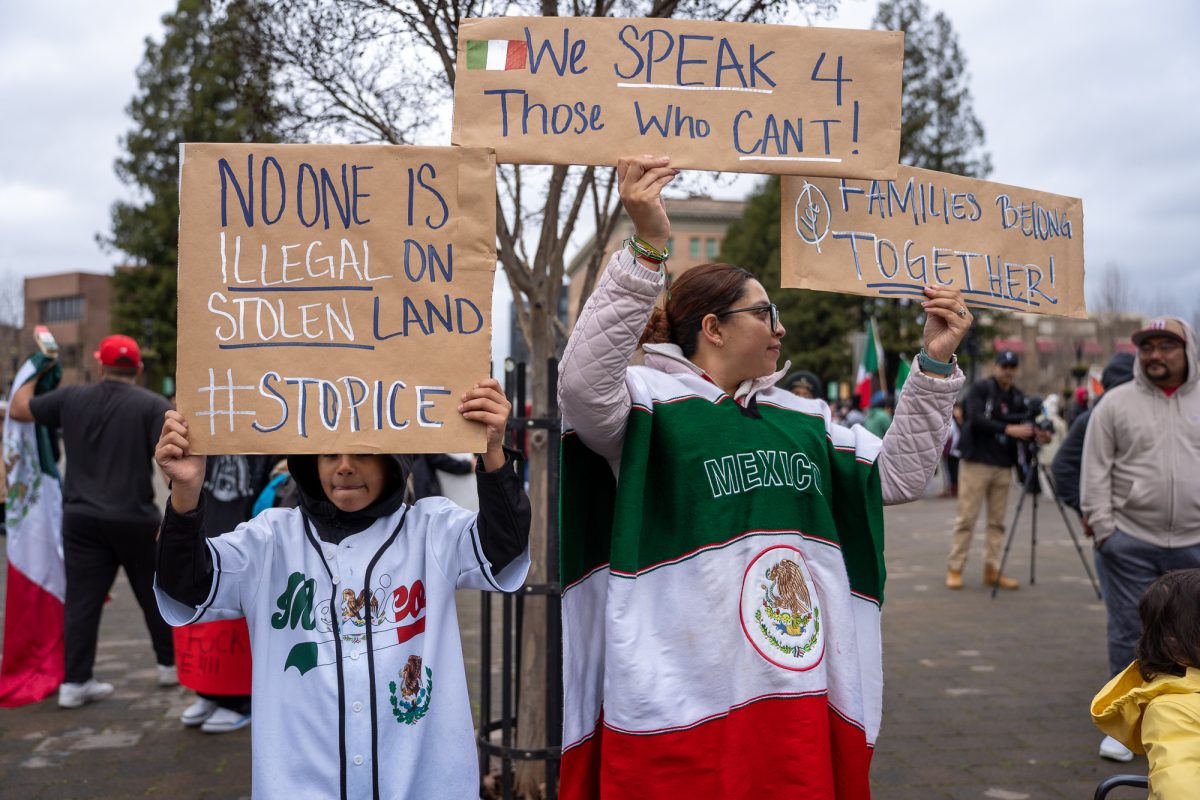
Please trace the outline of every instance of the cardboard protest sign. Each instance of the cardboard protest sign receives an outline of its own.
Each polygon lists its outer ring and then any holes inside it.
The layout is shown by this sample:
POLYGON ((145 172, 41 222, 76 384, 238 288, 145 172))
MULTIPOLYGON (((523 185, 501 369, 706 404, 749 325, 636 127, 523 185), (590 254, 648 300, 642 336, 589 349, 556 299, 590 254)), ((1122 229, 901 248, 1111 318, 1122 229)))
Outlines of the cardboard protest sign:
POLYGON ((923 285, 939 284, 960 288, 968 306, 1074 317, 1087 317, 1084 293, 1083 209, 1079 199, 921 169, 901 167, 895 181, 877 181, 784 177, 781 188, 781 270, 783 286, 875 296, 923 298, 923 285))
POLYGON ((483 426, 463 420, 456 410, 462 393, 490 373, 491 291, 495 266, 495 158, 490 149, 376 146, 188 144, 181 147, 177 400, 198 453, 482 452, 486 443, 483 426))
POLYGON ((500 163, 615 165, 620 156, 646 153, 671 155, 674 167, 744 172, 885 178, 894 176, 898 158, 903 33, 703 21, 588 17, 463 19, 459 31, 452 142, 495 147, 500 163))

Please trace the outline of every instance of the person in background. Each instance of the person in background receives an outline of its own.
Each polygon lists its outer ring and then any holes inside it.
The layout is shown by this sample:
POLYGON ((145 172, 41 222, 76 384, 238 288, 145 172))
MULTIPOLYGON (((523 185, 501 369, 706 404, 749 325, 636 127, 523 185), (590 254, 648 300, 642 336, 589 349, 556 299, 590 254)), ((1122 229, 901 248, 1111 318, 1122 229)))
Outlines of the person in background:
POLYGON ((943 464, 944 488, 941 497, 946 498, 958 497, 958 477, 961 454, 960 443, 963 418, 963 407, 961 402, 956 402, 954 407, 950 435, 946 442, 943 453, 943 464))
POLYGON ((780 388, 802 398, 813 399, 824 399, 824 393, 822 381, 814 373, 806 371, 797 371, 790 374, 779 384, 780 388))
POLYGON ((1137 659, 1111 680, 1094 698, 1090 710, 1099 729, 1134 753, 1146 753, 1149 764, 1149 800, 1194 800, 1200 793, 1200 568, 1169 572, 1153 582, 1137 604, 1143 630, 1136 648, 1137 659))
POLYGON ((443 490, 437 472, 440 470, 452 475, 469 475, 474 469, 473 461, 447 454, 421 454, 413 457, 411 464, 411 473, 412 493, 414 501, 427 497, 443 497, 443 490))
MULTIPOLYGON (((1062 502, 1080 514, 1079 490, 1084 441, 1088 422, 1094 410, 1094 406, 1078 416, 1071 425, 1066 437, 1051 461, 1050 470, 1056 493, 1062 502)), ((1097 400, 1102 399, 1107 392, 1117 386, 1133 379, 1134 354, 1125 352, 1118 352, 1111 358, 1102 375, 1101 382, 1104 391, 1097 400)))
MULTIPOLYGON (((1200 473, 1200 379, 1197 373, 1196 335, 1183 319, 1159 317, 1131 336, 1137 352, 1132 381, 1107 391, 1087 422, 1081 470, 1080 494, 1086 532, 1094 537, 1096 559, 1107 615, 1109 674, 1116 675, 1133 660, 1133 650, 1142 630, 1137 608, 1140 597, 1159 576, 1174 570, 1200 567, 1200 507, 1197 477, 1200 473)), ((1115 760, 1129 760, 1128 750, 1107 736, 1100 748, 1100 756, 1115 760)))
POLYGON ((101 381, 89 385, 64 387, 33 397, 34 382, 27 383, 14 393, 9 414, 15 419, 61 429, 67 465, 63 489, 63 546, 66 576, 64 635, 65 676, 58 695, 59 706, 71 709, 112 694, 113 685, 94 680, 93 672, 102 608, 119 568, 123 567, 144 616, 157 661, 159 686, 177 685, 171 630, 160 614, 153 595, 154 550, 161 510, 153 503, 152 458, 164 414, 171 407, 165 398, 136 384, 143 367, 137 342, 124 335, 111 335, 102 340, 95 356, 100 363, 101 381))
POLYGON ((891 424, 894 410, 894 400, 887 392, 880 390, 873 395, 872 403, 865 420, 864 425, 869 431, 878 437, 883 438, 891 424))
POLYGON ((1012 422, 1024 410, 1024 398, 1014 383, 1020 360, 1014 351, 1002 351, 996 356, 994 376, 971 385, 963 402, 964 422, 960 443, 958 514, 954 526, 952 547, 947 559, 946 587, 955 591, 963 587, 962 572, 968 557, 974 526, 986 500, 987 522, 985 544, 984 585, 1017 590, 1020 584, 1014 579, 999 574, 999 567, 1004 536, 1004 522, 1014 466, 1018 463, 1017 441, 1046 440, 1049 434, 1036 432, 1032 422, 1012 422))
MULTIPOLYGON (((207 458, 203 489, 208 512, 204 519, 204 536, 211 538, 233 529, 253 516, 253 505, 268 481, 272 463, 275 457, 262 455, 214 455, 207 458)), ((198 699, 182 713, 179 721, 186 727, 199 727, 202 732, 213 734, 233 732, 250 724, 250 678, 252 666, 250 656, 246 650, 229 647, 222 655, 221 681, 226 686, 238 684, 245 688, 240 691, 197 691, 198 699)), ((241 619, 202 624, 174 631, 176 654, 182 660, 187 653, 199 661, 216 641, 247 643, 249 638, 246 620, 241 619)), ((185 674, 183 682, 191 688, 189 677, 185 674)))

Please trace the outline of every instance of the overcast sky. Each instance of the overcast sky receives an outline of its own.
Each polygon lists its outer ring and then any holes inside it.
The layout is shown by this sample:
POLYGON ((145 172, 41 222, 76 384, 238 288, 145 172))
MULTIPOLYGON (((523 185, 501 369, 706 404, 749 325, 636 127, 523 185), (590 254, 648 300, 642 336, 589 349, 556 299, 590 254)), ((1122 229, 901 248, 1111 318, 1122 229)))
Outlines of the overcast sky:
MULTIPOLYGON (((1190 315, 1200 304, 1200 273, 1186 242, 1200 227, 1200 201, 1189 192, 1200 183, 1200 2, 1169 0, 1140 5, 1104 0, 927 0, 929 7, 948 13, 968 60, 976 112, 983 123, 997 181, 1084 199, 1086 262, 1091 281, 1110 262, 1122 265, 1147 304, 1190 315)), ((142 58, 146 36, 161 37, 161 15, 175 6, 168 0, 126 0, 110 4, 69 0, 0 0, 0 103, 5 121, 0 129, 0 288, 10 292, 16 277, 66 271, 110 272, 120 257, 97 246, 95 236, 106 231, 111 202, 131 193, 116 180, 112 167, 129 122, 124 110, 136 89, 135 70, 142 58)), ((876 4, 867 0, 844 0, 836 26, 868 28, 876 4)))

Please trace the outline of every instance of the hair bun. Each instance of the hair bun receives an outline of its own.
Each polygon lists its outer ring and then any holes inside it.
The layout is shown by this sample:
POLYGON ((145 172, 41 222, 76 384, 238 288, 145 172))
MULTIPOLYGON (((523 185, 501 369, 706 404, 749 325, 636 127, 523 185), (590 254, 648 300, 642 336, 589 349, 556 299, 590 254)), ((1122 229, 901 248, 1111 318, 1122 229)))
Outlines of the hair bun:
POLYGON ((654 344, 667 343, 671 341, 671 325, 665 309, 656 305, 653 310, 639 342, 639 346, 646 344, 654 344))

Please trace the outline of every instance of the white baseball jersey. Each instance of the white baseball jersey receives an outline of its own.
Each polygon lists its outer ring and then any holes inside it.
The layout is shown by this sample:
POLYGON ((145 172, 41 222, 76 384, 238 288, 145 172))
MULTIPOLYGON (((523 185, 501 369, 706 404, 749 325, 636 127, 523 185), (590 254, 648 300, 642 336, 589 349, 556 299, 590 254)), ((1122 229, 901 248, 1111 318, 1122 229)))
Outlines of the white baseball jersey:
POLYGON ((528 550, 495 575, 480 546, 476 515, 438 496, 404 507, 336 545, 322 541, 298 509, 271 508, 227 534, 208 540, 214 571, 210 595, 199 608, 178 603, 155 585, 162 616, 173 625, 246 616, 253 654, 253 797, 258 798, 478 798, 478 766, 454 596, 456 588, 515 592, 523 583, 530 563, 528 550))

